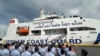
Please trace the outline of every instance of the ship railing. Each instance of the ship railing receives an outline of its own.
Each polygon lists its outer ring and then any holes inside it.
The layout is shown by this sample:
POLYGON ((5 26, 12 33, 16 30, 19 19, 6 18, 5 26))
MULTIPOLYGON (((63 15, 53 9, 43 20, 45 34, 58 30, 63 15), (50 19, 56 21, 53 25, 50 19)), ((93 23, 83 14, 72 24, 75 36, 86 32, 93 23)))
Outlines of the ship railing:
POLYGON ((47 42, 50 42, 57 39, 61 39, 65 37, 67 35, 65 34, 61 34, 61 35, 56 37, 53 39, 47 42))

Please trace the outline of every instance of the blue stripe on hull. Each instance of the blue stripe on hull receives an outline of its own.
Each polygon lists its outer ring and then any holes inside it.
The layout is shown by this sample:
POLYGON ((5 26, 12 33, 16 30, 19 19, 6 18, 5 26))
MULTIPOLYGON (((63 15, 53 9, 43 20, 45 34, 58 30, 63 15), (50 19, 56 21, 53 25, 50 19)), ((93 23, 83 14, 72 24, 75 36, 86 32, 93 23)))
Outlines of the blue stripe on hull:
POLYGON ((94 44, 98 44, 100 41, 100 34, 99 32, 96 40, 94 43, 94 44))

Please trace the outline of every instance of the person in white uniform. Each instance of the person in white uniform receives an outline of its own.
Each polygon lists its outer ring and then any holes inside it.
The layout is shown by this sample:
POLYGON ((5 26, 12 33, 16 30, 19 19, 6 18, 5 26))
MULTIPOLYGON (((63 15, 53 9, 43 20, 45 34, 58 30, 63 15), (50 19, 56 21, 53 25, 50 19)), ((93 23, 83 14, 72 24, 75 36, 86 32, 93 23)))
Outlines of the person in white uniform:
POLYGON ((61 52, 61 55, 59 56, 65 56, 65 50, 62 48, 60 52, 61 52))
POLYGON ((4 48, 1 52, 1 56, 10 56, 10 52, 8 48, 9 48, 9 44, 5 44, 4 47, 4 48))
POLYGON ((48 47, 48 53, 45 54, 45 56, 55 56, 51 51, 52 47, 48 47))
POLYGON ((54 46, 53 46, 51 50, 51 51, 55 56, 56 52, 55 53, 56 49, 54 46))
POLYGON ((67 56, 67 55, 69 51, 68 45, 66 45, 65 49, 64 47, 65 53, 66 56, 67 56))
POLYGON ((45 53, 49 52, 48 51, 48 45, 46 43, 44 49, 45 49, 45 53))
POLYGON ((77 56, 75 52, 72 51, 72 47, 69 47, 69 49, 68 56, 77 56))
POLYGON ((19 46, 17 45, 16 44, 15 48, 16 49, 11 52, 11 56, 20 56, 20 53, 18 49, 19 46))
POLYGON ((35 47, 33 45, 31 50, 34 54, 35 50, 35 47))
POLYGON ((1 52, 2 50, 0 48, 0 56, 1 56, 1 52))
POLYGON ((39 50, 40 55, 43 56, 45 55, 45 49, 44 45, 41 44, 41 48, 39 50))
POLYGON ((20 52, 21 54, 23 51, 23 49, 20 42, 19 44, 19 48, 18 49, 20 52))
POLYGON ((25 51, 20 55, 23 56, 31 56, 31 53, 27 50, 29 50, 29 46, 25 46, 25 51))
POLYGON ((15 42, 13 42, 10 49, 8 49, 12 52, 14 49, 15 51, 15 42))
POLYGON ((35 47, 35 51, 33 55, 32 53, 32 56, 40 56, 38 52, 39 48, 38 50, 38 47, 35 47))

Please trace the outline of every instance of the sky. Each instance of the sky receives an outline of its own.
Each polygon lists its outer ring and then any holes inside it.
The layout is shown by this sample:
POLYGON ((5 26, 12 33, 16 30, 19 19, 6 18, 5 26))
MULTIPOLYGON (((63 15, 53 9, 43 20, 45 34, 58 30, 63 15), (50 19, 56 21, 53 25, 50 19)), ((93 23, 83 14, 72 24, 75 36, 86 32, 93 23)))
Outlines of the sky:
POLYGON ((40 8, 42 8, 46 11, 53 11, 51 10, 55 11, 58 15, 61 15, 63 12, 65 16, 68 17, 69 17, 69 15, 77 14, 78 15, 83 17, 88 18, 100 19, 100 0, 0 0, 0 28, 4 28, 4 29, 8 27, 10 19, 14 17, 18 19, 20 23, 21 22, 25 22, 30 21, 35 18, 38 17, 39 17, 40 8))

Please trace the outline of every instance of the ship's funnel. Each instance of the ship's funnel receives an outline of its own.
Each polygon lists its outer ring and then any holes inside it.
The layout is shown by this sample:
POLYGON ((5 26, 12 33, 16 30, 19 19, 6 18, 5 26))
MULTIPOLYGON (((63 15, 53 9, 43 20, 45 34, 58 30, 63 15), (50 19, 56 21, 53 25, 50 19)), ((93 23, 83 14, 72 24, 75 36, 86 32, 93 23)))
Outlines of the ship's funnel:
POLYGON ((10 21, 10 23, 14 24, 18 24, 18 19, 14 18, 13 17, 10 21))

